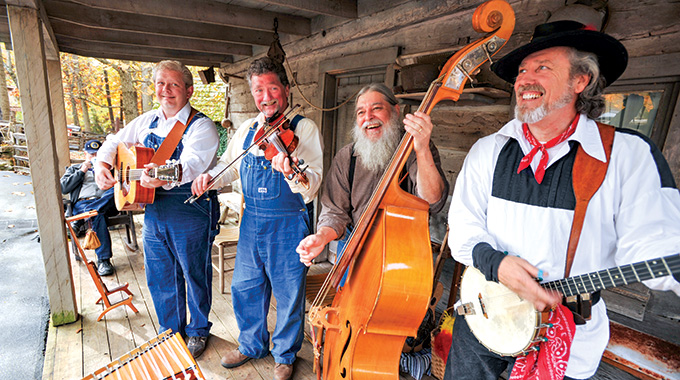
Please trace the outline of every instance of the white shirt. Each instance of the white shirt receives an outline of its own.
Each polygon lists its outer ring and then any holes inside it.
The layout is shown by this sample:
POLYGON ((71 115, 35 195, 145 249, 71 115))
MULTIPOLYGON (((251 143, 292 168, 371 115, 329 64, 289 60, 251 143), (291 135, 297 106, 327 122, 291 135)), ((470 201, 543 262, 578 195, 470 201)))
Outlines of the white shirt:
MULTIPOLYGON (((181 139, 183 147, 179 162, 182 166, 182 179, 180 185, 193 181, 196 177, 214 165, 216 158, 216 153, 219 143, 219 137, 214 123, 209 117, 201 117, 192 123, 187 129, 181 139)), ((115 166, 115 160, 118 144, 122 142, 132 145, 137 143, 142 144, 148 135, 152 132, 159 137, 166 137, 177 121, 187 124, 191 110, 190 102, 188 103, 174 116, 167 120, 161 108, 147 112, 136 118, 116 134, 110 134, 98 152, 97 159, 115 166), (159 118, 157 126, 153 131, 149 128, 155 116, 159 118)), ((171 185, 162 186, 167 190, 172 189, 171 185)))
MULTIPOLYGON (((669 255, 680 251, 680 192, 675 187, 661 187, 661 178, 648 144, 638 136, 616 131, 611 158, 604 182, 589 203, 570 276, 669 255)), ((522 123, 514 119, 495 134, 480 139, 471 149, 458 176, 449 213, 450 232, 449 243, 454 259, 466 265, 472 265, 472 249, 478 242, 487 242, 495 249, 518 255, 549 274, 543 280, 552 281, 563 277, 568 242, 574 211, 523 204, 498 198, 491 195, 494 172, 501 149, 510 138, 517 140, 524 154, 528 154, 532 147, 522 134, 522 123)), ((593 307, 592 318, 587 324, 577 326, 566 376, 585 379, 594 375, 609 338, 609 326, 605 304, 601 301, 593 307)), ((595 122, 581 115, 575 132, 568 140, 548 150, 550 158, 548 167, 570 152, 569 140, 576 140, 581 144, 585 152, 601 161, 605 161, 604 149, 595 122)), ((680 283, 669 277, 646 281, 646 285, 658 290, 671 290, 680 296, 680 283)), ((540 159, 540 152, 530 166, 535 170, 540 159)))
MULTIPOLYGON (((286 180, 292 192, 301 194, 305 203, 313 201, 317 194, 322 180, 323 160, 323 145, 319 129, 313 121, 307 118, 303 118, 298 123, 295 130, 295 134, 299 139, 299 143, 291 155, 304 160, 305 173, 309 182, 308 190, 300 183, 295 184, 295 180, 286 180)), ((255 118, 249 119, 241 124, 231 139, 227 148, 215 167, 208 172, 213 179, 230 163, 236 159, 240 154, 244 152, 243 145, 249 129, 254 123, 258 122, 258 131, 265 121, 265 115, 261 113, 255 118)), ((240 160, 232 165, 217 181, 214 188, 219 188, 227 185, 240 177, 240 160)), ((264 152, 257 147, 252 147, 249 152, 257 156, 264 156, 264 152)))

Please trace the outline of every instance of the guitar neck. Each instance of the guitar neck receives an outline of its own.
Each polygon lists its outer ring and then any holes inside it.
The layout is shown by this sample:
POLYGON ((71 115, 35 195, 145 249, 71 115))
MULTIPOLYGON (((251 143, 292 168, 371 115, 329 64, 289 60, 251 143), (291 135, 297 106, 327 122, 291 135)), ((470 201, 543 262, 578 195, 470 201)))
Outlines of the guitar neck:
POLYGON ((680 254, 675 254, 669 256, 616 267, 541 284, 542 287, 557 291, 567 297, 585 293, 591 293, 597 291, 630 284, 652 279, 680 273, 680 254))
MULTIPOLYGON (((128 177, 130 181, 139 181, 141 178, 141 176, 145 169, 129 169, 128 173, 128 177)), ((155 175, 155 171, 151 170, 149 171, 150 177, 155 178, 154 173, 155 175)))

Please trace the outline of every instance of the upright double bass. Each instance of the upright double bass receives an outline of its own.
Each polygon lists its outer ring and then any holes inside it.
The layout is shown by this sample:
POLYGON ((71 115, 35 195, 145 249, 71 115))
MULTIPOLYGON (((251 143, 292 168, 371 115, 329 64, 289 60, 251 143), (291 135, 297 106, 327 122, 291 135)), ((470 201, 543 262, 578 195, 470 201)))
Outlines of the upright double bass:
MULTIPOLYGON (((317 377, 322 377, 318 364, 321 353, 321 342, 323 338, 323 376, 325 380, 398 379, 399 359, 406 337, 415 335, 426 313, 432 291, 433 266, 428 224, 430 207, 427 202, 402 190, 399 185, 404 167, 413 148, 413 137, 407 133, 403 138, 347 243, 344 253, 327 277, 309 311, 309 318, 312 329, 317 377), (337 292, 330 306, 323 306, 322 302, 330 290, 337 287, 347 269, 349 271, 345 285, 337 292)), ((514 12, 505 0, 490 0, 478 7, 473 14, 472 24, 475 31, 489 34, 460 50, 447 61, 439 76, 430 86, 418 110, 428 114, 439 101, 446 99, 457 101, 465 84, 484 62, 491 59, 505 44, 511 35, 515 25, 514 12)))

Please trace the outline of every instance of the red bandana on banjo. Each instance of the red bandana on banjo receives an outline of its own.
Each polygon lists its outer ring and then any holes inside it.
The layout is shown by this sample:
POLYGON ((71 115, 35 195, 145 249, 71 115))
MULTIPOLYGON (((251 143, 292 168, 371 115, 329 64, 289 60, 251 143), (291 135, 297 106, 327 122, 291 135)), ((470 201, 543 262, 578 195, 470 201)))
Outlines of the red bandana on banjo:
POLYGON ((547 329, 545 337, 547 341, 540 343, 538 351, 532 351, 525 356, 520 356, 516 360, 509 380, 561 380, 564 378, 570 353, 570 349, 575 333, 575 323, 571 311, 565 306, 560 304, 555 310, 550 312, 549 319, 549 323, 553 323, 553 327, 547 329))
POLYGON ((564 141, 574 133, 579 119, 579 114, 577 114, 575 118, 567 130, 566 131, 542 145, 533 135, 529 129, 527 123, 523 123, 523 132, 525 137, 531 144, 533 148, 530 152, 521 159, 517 172, 518 174, 530 165, 538 151, 540 151, 542 155, 535 173, 535 179, 539 184, 542 182, 549 159, 547 149, 555 146, 564 141))

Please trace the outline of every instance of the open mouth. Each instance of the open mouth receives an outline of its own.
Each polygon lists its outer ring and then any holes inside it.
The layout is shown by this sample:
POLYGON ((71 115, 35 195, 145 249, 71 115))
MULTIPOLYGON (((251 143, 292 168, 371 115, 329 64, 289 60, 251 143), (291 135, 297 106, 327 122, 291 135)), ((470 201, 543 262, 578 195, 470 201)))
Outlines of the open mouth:
POLYGON ((522 99, 525 100, 530 100, 537 99, 543 96, 543 94, 539 92, 525 92, 521 94, 522 99))
POLYGON ((265 107, 274 105, 278 102, 275 99, 267 102, 262 102, 260 103, 262 107, 265 107))
POLYGON ((368 121, 363 124, 362 127, 367 130, 370 130, 378 128, 382 126, 382 122, 381 122, 378 120, 370 120, 372 121, 368 121))
POLYGON ((527 85, 519 87, 518 90, 519 98, 522 100, 533 100, 541 98, 545 92, 541 85, 532 84, 531 85, 527 85))

